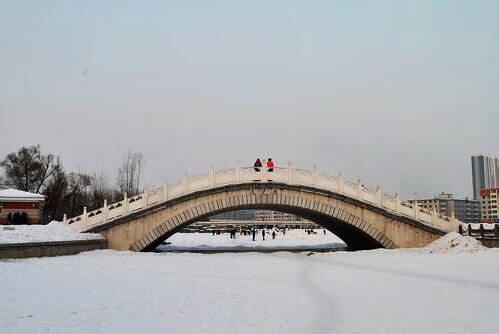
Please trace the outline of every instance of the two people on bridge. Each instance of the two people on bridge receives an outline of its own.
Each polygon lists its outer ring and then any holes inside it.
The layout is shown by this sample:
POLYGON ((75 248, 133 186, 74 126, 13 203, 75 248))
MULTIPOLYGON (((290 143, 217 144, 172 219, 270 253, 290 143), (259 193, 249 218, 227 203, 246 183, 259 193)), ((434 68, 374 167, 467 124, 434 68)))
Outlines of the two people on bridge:
MULTIPOLYGON (((254 168, 255 172, 260 172, 260 168, 262 167, 262 163, 260 159, 258 157, 254 164, 254 168)), ((273 172, 274 164, 271 158, 268 158, 267 163, 266 161, 266 166, 268 170, 268 172, 273 172)))

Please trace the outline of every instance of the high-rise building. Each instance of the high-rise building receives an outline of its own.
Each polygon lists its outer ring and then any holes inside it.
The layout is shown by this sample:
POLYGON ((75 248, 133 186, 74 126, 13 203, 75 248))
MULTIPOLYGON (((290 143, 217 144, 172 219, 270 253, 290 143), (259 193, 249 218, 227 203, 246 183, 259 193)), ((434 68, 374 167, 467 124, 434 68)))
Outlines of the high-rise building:
POLYGON ((473 196, 475 200, 480 200, 480 189, 487 188, 495 188, 499 187, 499 158, 480 154, 471 157, 472 174, 473 190, 473 196))
MULTIPOLYGON (((452 194, 444 193, 443 192, 434 198, 426 199, 418 199, 417 204, 423 208, 432 211, 434 208, 436 212, 450 217, 453 211, 455 218, 465 223, 478 223, 480 219, 480 201, 468 199, 457 199, 453 198, 452 194)), ((409 200, 410 203, 414 203, 414 200, 409 200)))
POLYGON ((499 209, 498 204, 499 188, 485 188, 480 190, 481 215, 480 222, 485 223, 499 223, 499 209))

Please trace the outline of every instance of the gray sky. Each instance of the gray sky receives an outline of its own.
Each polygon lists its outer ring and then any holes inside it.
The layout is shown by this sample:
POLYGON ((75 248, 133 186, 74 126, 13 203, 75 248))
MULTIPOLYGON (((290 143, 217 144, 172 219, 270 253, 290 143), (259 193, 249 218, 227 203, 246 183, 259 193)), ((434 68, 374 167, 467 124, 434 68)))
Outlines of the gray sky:
POLYGON ((19 1, 0 1, 0 158, 24 145, 41 144, 44 151, 60 155, 67 170, 105 171, 112 180, 121 159, 128 149, 143 152, 147 162, 145 180, 149 185, 159 185, 165 176, 174 179, 206 170, 209 166, 230 167, 239 160, 243 165, 251 165, 256 157, 272 156, 279 166, 290 160, 298 167, 318 166, 323 170, 361 179, 368 185, 380 185, 384 190, 412 197, 413 192, 429 197, 443 190, 462 197, 472 195, 470 164, 470 155, 479 152, 497 154, 499 150, 499 1, 274 1, 19 1))

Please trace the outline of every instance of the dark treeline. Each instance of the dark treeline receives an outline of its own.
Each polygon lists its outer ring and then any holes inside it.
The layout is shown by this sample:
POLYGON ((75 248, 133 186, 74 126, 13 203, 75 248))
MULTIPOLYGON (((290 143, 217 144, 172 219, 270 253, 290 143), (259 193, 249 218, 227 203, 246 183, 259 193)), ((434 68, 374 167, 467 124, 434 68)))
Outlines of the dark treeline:
POLYGON ((61 159, 53 154, 42 153, 41 146, 37 146, 22 147, 16 152, 9 153, 0 163, 4 175, 0 177, 0 183, 20 190, 42 194, 46 197, 42 212, 42 223, 46 224, 52 220, 62 220, 64 212, 70 217, 81 214, 85 205, 89 211, 102 207, 105 199, 109 203, 120 200, 124 197, 125 193, 129 196, 133 196, 141 192, 140 185, 140 180, 143 172, 144 164, 142 153, 134 153, 130 151, 125 155, 117 171, 115 183, 111 184, 103 172, 84 173, 80 171, 76 172, 64 170, 61 159))

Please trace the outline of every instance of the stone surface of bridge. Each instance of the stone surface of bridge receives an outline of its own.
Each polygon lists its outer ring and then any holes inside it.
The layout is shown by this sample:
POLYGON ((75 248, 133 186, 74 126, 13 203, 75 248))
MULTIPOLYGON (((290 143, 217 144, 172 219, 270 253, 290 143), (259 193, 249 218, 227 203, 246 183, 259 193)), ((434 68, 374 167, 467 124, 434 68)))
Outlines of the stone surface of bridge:
POLYGON ((326 228, 341 238, 353 249, 416 247, 424 246, 447 232, 458 231, 460 221, 400 200, 399 195, 391 196, 382 192, 379 187, 370 188, 359 182, 350 182, 340 175, 334 176, 323 173, 316 169, 308 170, 292 168, 290 164, 287 168, 276 168, 270 173, 265 167, 256 173, 252 167, 238 167, 221 170, 212 169, 205 174, 192 177, 185 176, 182 180, 172 183, 165 182, 161 188, 146 190, 138 195, 109 205, 105 202, 102 208, 88 213, 85 208, 82 215, 68 219, 64 216, 64 223, 80 231, 101 233, 107 238, 110 249, 139 251, 153 249, 164 240, 186 226, 219 213, 244 209, 266 209, 291 213, 312 221, 326 228))

